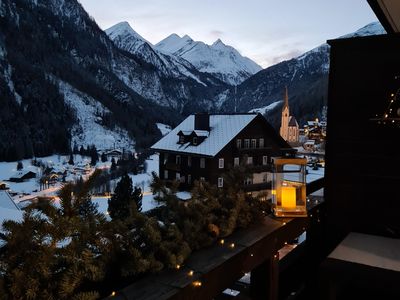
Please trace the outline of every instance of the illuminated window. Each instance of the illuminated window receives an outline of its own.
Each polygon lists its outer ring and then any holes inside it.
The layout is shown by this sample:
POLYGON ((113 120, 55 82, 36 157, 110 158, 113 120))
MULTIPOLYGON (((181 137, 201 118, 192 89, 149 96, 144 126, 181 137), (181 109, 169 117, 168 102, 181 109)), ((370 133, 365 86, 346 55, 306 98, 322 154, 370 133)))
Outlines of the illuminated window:
POLYGON ((177 172, 176 175, 176 180, 179 181, 181 177, 180 175, 181 174, 177 172))
POLYGON ((184 143, 185 139, 186 138, 182 135, 180 135, 179 138, 179 143, 182 144, 184 143))
POLYGON ((241 139, 237 139, 236 144, 237 142, 237 147, 239 150, 242 146, 242 140, 241 139))
POLYGON ((249 165, 253 164, 253 157, 248 157, 247 160, 247 164, 249 165))
POLYGON ((164 170, 164 179, 168 179, 168 170, 164 170))
POLYGON ((251 148, 256 148, 256 139, 252 139, 251 142, 251 148))
POLYGON ((239 157, 235 157, 234 160, 234 166, 239 166, 240 162, 239 157))
POLYGON ((267 156, 263 156, 262 163, 263 165, 267 165, 268 163, 268 157, 267 156))

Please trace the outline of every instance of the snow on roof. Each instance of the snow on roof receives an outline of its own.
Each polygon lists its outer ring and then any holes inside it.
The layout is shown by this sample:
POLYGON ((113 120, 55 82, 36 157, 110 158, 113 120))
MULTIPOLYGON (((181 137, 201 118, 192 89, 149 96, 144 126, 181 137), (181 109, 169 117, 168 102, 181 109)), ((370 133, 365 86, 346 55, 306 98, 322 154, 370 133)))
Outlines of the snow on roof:
POLYGON ((10 195, 9 195, 7 191, 0 191, 0 226, 6 220, 21 221, 23 218, 23 213, 14 202, 10 195))
POLYGON ((210 115, 210 130, 209 135, 203 142, 198 145, 192 145, 189 143, 179 145, 177 133, 180 131, 184 132, 187 131, 194 131, 194 115, 189 116, 180 124, 169 133, 151 147, 152 149, 159 150, 163 150, 188 153, 209 156, 215 156, 219 152, 241 131, 253 120, 256 118, 257 114, 229 114, 224 115, 210 115))
POLYGON ((0 207, 3 208, 10 209, 14 209, 19 210, 19 209, 7 191, 0 191, 0 207))

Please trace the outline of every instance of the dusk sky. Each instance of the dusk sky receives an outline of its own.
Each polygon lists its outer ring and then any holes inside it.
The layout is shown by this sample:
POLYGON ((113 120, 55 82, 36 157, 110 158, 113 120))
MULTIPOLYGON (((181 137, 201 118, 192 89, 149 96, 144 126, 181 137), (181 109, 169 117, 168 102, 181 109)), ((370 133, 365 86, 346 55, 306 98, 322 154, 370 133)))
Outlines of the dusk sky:
POLYGON ((263 67, 294 57, 317 46, 330 39, 352 32, 369 23, 377 20, 366 0, 200 0, 91 0, 80 0, 81 4, 96 21, 103 30, 121 21, 128 21, 133 29, 153 44, 158 42, 172 33, 182 36, 187 34, 194 39, 210 44, 219 38, 226 44, 233 46, 242 54, 254 60, 263 67))

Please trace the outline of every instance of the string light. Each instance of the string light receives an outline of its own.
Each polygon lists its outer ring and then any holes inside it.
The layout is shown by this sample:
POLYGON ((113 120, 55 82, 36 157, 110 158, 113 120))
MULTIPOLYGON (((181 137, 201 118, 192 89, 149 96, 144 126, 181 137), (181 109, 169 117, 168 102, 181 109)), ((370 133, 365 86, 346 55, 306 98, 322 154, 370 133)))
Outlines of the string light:
POLYGON ((195 287, 201 287, 202 286, 202 282, 200 281, 194 281, 193 284, 195 287))
POLYGON ((250 255, 252 258, 254 256, 252 252, 250 255))
POLYGON ((222 239, 218 242, 222 245, 224 245, 225 242, 224 239, 222 239))
POLYGON ((114 291, 113 290, 110 296, 112 297, 116 296, 116 292, 114 291))
POLYGON ((188 276, 193 276, 194 272, 195 271, 191 270, 188 272, 188 276))
POLYGON ((177 271, 178 270, 181 268, 180 264, 177 264, 176 267, 177 271))
POLYGON ((235 244, 233 243, 232 243, 228 246, 233 249, 234 247, 235 249, 235 244))

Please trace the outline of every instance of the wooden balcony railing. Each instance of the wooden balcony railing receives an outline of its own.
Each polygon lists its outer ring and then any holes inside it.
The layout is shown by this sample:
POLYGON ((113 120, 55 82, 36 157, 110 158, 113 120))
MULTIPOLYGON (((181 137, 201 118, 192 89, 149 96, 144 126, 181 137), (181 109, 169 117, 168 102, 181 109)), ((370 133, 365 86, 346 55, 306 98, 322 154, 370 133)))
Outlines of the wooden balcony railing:
MULTIPOLYGON (((278 250, 284 247, 286 243, 295 239, 305 231, 314 232, 312 227, 318 226, 323 218, 321 211, 324 205, 322 196, 309 196, 308 208, 309 214, 306 218, 276 218, 272 215, 266 216, 262 222, 247 229, 238 231, 226 238, 224 245, 220 244, 194 252, 179 270, 166 270, 157 275, 151 275, 122 289, 109 299, 161 300, 170 299, 182 299, 201 300, 212 299, 231 286, 247 272, 251 272, 250 289, 251 299, 277 299, 279 287, 279 263, 278 250), (193 270, 193 276, 189 275, 189 270, 193 270)), ((311 193, 323 187, 323 178, 307 185, 307 194, 311 193)))

